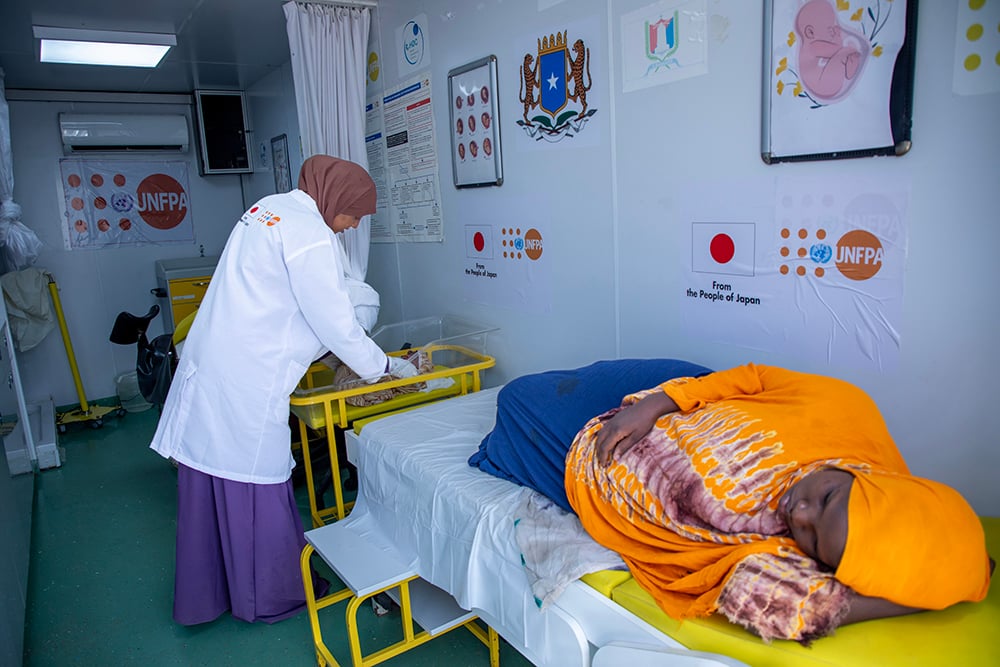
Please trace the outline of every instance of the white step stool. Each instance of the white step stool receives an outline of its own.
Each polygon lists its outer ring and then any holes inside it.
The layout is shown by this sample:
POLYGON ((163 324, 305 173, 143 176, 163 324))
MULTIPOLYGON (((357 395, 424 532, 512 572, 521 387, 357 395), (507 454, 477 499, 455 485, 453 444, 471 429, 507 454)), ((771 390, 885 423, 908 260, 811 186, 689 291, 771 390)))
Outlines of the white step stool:
POLYGON ((305 532, 307 544, 303 550, 300 563, 318 665, 339 665, 322 639, 318 618, 318 610, 349 598, 346 617, 352 662, 355 666, 378 664, 463 625, 489 647, 491 667, 499 667, 499 639, 494 629, 480 627, 475 613, 462 609, 448 593, 419 578, 415 569, 404 561, 401 553, 383 539, 368 517, 349 517, 341 521, 305 532), (402 640, 367 656, 362 656, 356 616, 358 608, 366 600, 384 591, 400 606, 404 636, 402 640), (318 553, 347 587, 316 600, 310 559, 313 552, 318 553), (414 621, 423 631, 414 633, 414 621))
POLYGON ((26 403, 27 422, 19 418, 9 435, 2 437, 10 475, 14 475, 61 466, 62 463, 58 447, 55 423, 55 408, 51 398, 38 402, 26 403), (24 431, 25 423, 30 424, 31 430, 31 437, 24 431))

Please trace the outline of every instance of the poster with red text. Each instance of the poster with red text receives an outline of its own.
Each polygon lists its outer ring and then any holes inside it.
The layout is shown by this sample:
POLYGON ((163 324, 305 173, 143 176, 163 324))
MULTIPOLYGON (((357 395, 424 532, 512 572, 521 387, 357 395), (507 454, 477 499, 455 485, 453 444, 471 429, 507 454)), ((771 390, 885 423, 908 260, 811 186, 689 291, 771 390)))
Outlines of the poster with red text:
POLYGON ((64 202, 63 234, 67 249, 82 249, 194 242, 187 163, 182 161, 145 162, 139 161, 116 161, 66 158, 60 160, 60 181, 64 202))

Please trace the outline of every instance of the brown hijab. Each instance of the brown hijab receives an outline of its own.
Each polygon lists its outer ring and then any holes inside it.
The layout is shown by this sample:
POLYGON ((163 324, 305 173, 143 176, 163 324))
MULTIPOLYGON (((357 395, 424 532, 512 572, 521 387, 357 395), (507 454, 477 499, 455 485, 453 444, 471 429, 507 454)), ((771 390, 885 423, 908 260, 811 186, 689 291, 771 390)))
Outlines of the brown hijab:
POLYGON ((325 222, 330 226, 336 214, 344 214, 359 217, 376 213, 376 185, 364 168, 355 163, 325 155, 314 155, 303 162, 299 177, 298 188, 310 195, 314 199, 325 222))

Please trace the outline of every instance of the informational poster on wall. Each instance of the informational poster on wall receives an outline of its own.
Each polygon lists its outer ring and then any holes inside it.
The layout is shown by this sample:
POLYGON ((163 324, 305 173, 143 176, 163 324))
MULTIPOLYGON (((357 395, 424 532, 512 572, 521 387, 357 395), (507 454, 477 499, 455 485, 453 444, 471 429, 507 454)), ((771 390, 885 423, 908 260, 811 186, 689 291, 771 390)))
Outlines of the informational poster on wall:
POLYGON ((64 204, 64 223, 62 227, 66 249, 93 249, 107 247, 191 243, 195 240, 191 210, 187 163, 182 161, 121 161, 65 158, 60 160, 60 180, 64 204))
POLYGON ((681 319, 693 337, 843 366, 886 372, 897 367, 900 346, 909 195, 908 184, 883 178, 875 182, 839 178, 833 182, 784 178, 770 185, 721 183, 692 186, 686 190, 682 252, 681 319))
POLYGON ((915 7, 902 0, 868 0, 853 3, 836 0, 767 0, 765 7, 765 77, 762 158, 767 162, 804 158, 819 159, 857 151, 866 154, 901 154, 908 149, 910 109, 912 105, 913 39, 907 40, 908 32, 915 29, 915 7))
POLYGON ((405 78, 413 75, 417 72, 430 67, 430 49, 428 29, 428 20, 425 14, 420 14, 395 29, 395 33, 398 56, 399 77, 405 78))
POLYGON ((976 95, 1000 92, 1000 0, 970 0, 957 3, 957 19, 956 24, 953 92, 962 95, 976 95))
POLYGON ((382 95, 367 99, 366 108, 366 121, 365 136, 368 171, 376 186, 376 213, 369 217, 371 242, 392 241, 392 229, 389 210, 389 195, 387 181, 387 166, 382 107, 382 95))
POLYGON ((551 290, 550 263, 545 255, 543 234, 539 226, 518 226, 500 225, 483 222, 465 225, 465 256, 461 277, 465 299, 473 302, 504 307, 523 312, 544 313, 551 310, 551 290))
POLYGON ((441 242, 443 235, 437 155, 431 98, 431 86, 429 74, 387 91, 381 101, 381 113, 369 112, 367 131, 369 165, 377 164, 384 173, 384 190, 387 196, 377 195, 390 205, 383 218, 377 211, 378 224, 372 223, 372 242, 441 242), (385 140, 375 136, 381 132, 385 140))
POLYGON ((688 0, 683 2, 664 0, 621 16, 623 91, 628 92, 655 85, 664 84, 707 73, 708 69, 706 0, 688 0))

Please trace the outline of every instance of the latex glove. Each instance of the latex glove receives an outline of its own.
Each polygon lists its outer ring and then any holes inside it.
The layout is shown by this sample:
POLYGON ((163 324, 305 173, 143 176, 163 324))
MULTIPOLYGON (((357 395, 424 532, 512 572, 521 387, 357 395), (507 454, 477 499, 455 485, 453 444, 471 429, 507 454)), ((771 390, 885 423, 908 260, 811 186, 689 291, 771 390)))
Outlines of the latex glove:
POLYGON ((396 378, 408 378, 417 376, 418 372, 414 365, 407 360, 400 357, 393 356, 389 356, 389 373, 396 378))

